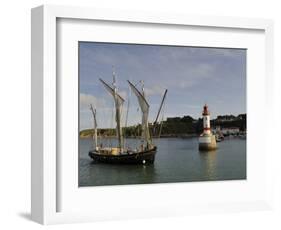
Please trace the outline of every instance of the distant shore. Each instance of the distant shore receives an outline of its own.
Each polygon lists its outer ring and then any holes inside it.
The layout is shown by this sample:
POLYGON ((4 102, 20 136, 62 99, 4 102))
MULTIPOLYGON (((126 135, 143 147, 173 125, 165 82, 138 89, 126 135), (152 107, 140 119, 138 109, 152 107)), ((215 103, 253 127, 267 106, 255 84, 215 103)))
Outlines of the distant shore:
MULTIPOLYGON (((199 135, 195 133, 193 134, 168 134, 157 136, 152 136, 152 138, 187 138, 196 137, 199 135)), ((82 139, 86 139, 93 138, 93 135, 80 135, 81 140, 82 139)), ((112 135, 114 136, 98 136, 98 138, 103 138, 107 139, 116 138, 116 136, 112 135)), ((137 139, 142 137, 140 136, 127 136, 129 137, 124 137, 126 138, 133 139, 137 139)))

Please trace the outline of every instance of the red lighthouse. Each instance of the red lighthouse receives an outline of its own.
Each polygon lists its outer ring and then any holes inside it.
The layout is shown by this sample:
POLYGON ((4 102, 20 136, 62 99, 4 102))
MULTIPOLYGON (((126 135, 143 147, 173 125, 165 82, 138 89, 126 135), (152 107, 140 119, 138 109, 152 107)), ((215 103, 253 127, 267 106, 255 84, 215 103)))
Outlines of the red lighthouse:
POLYGON ((212 134, 210 124, 210 113, 208 109, 208 106, 205 104, 203 108, 202 117, 203 115, 203 133, 200 135, 199 140, 199 150, 204 150, 206 151, 213 150, 217 148, 215 135, 212 134))
POLYGON ((203 115, 203 134, 207 134, 207 135, 211 134, 210 125, 210 114, 208 110, 208 106, 205 104, 203 108, 202 117, 203 115))

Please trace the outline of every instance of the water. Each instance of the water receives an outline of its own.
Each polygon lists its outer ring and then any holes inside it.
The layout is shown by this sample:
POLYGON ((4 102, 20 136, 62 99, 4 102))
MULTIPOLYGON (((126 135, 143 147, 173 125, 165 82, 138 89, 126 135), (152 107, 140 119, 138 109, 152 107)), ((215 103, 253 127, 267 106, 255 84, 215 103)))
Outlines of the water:
MULTIPOLYGON (((186 139, 176 138, 162 138, 154 141, 158 148, 154 164, 152 165, 115 165, 95 163, 88 157, 88 152, 92 145, 92 139, 80 139, 79 170, 79 186, 86 186, 116 185, 133 184, 156 183, 181 182, 200 181, 221 180, 246 179, 246 140, 236 138, 226 139, 225 141, 218 143, 219 148, 215 151, 209 152, 200 152, 198 149, 198 138, 190 138, 186 139)), ((129 139, 127 143, 135 144, 137 140, 129 139)))

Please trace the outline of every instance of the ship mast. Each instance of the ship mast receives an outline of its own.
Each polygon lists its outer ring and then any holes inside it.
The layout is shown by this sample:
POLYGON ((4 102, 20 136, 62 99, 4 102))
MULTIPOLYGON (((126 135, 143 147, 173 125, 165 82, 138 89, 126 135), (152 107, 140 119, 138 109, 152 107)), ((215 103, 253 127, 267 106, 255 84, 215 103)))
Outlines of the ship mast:
POLYGON ((90 104, 90 109, 92 112, 93 117, 94 129, 94 140, 96 150, 97 148, 97 144, 98 146, 97 141, 97 126, 96 113, 96 109, 93 108, 92 104, 90 104))
MULTIPOLYGON (((157 134, 156 133, 156 124, 157 124, 160 113, 163 107, 163 106, 166 96, 168 90, 166 89, 162 98, 162 99, 157 115, 155 120, 153 124, 153 135, 157 134)), ((159 135, 160 137, 161 131, 160 129, 159 135)))
POLYGON ((120 150, 123 149, 124 145, 122 132, 121 121, 121 108, 124 102, 124 99, 118 94, 116 84, 115 75, 113 72, 113 87, 112 87, 101 79, 100 80, 103 84, 107 91, 113 96, 115 104, 115 108, 116 112, 115 111, 116 125, 116 130, 118 141, 119 146, 120 150))
POLYGON ((168 90, 166 89, 163 96, 159 109, 155 120, 154 123, 154 125, 156 125, 161 111, 165 100, 166 96, 168 90))
POLYGON ((147 144, 149 148, 152 144, 151 136, 150 136, 148 123, 149 105, 147 101, 146 100, 144 92, 144 88, 142 85, 142 93, 128 80, 129 85, 134 93, 138 99, 139 105, 141 109, 142 113, 142 137, 147 143, 147 144))

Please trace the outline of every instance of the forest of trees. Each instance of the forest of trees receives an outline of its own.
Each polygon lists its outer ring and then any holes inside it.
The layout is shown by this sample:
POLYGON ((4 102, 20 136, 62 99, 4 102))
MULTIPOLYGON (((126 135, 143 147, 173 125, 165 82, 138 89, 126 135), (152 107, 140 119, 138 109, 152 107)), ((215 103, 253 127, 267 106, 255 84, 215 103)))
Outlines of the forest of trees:
MULTIPOLYGON (((171 117, 167 119, 161 123, 154 124, 149 124, 150 129, 150 133, 154 136, 159 136, 159 132, 161 131, 161 137, 170 136, 191 136, 200 134, 203 130, 203 122, 202 118, 197 119, 191 118, 193 117, 187 115, 182 117, 171 117)), ((237 116, 231 115, 220 115, 215 119, 211 120, 211 127, 214 128, 218 126, 221 128, 237 127, 242 131, 246 131, 246 114, 241 114, 237 116)), ((139 124, 137 125, 128 127, 124 127, 123 130, 124 136, 129 137, 137 137, 141 135, 141 125, 139 124)), ((98 129, 98 136, 114 136, 116 132, 115 129, 98 129)), ((80 137, 91 137, 95 131, 93 129, 88 129, 80 131, 80 137)))

